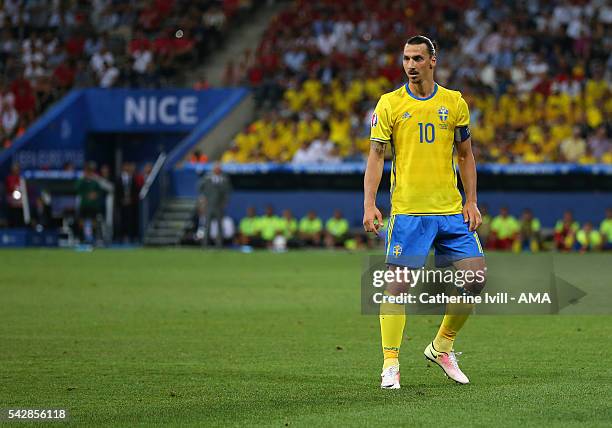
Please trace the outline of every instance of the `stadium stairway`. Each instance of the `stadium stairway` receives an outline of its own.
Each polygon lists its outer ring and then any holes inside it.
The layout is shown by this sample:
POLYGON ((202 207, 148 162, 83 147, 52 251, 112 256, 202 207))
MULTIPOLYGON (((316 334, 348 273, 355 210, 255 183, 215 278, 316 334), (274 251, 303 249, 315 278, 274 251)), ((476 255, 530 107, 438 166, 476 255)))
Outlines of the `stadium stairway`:
POLYGON ((151 224, 147 229, 143 240, 143 244, 149 246, 166 246, 179 244, 186 228, 190 226, 195 209, 197 200, 193 198, 173 198, 165 201, 162 206, 157 212, 151 224))
POLYGON ((225 68, 229 61, 238 62, 236 58, 242 58, 247 49, 255 52, 271 19, 290 4, 287 0, 267 0, 265 6, 258 9, 248 22, 243 23, 239 28, 231 32, 222 49, 216 50, 213 54, 202 66, 190 71, 185 74, 185 80, 190 87, 203 76, 207 78, 209 83, 214 87, 222 86, 225 68))

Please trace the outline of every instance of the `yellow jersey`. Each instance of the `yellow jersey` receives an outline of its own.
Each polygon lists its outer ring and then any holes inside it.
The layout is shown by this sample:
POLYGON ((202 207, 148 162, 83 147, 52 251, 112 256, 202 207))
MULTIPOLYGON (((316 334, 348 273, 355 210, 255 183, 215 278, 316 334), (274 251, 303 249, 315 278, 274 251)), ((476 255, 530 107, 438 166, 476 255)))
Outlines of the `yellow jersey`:
POLYGON ((393 158, 391 178, 391 197, 392 215, 400 214, 421 215, 450 215, 462 212, 462 198, 457 187, 457 178, 453 155, 456 128, 469 126, 469 109, 460 92, 447 89, 434 83, 434 89, 430 97, 422 98, 412 94, 407 84, 396 90, 382 95, 371 118, 371 141, 390 144, 393 158))

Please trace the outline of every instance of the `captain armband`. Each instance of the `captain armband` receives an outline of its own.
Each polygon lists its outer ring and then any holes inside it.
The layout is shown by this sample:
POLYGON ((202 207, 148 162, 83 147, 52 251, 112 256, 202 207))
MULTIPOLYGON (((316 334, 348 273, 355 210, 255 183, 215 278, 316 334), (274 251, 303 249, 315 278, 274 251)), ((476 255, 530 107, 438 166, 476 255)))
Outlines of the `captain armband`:
POLYGON ((455 142, 463 142, 467 140, 467 139, 471 137, 471 134, 468 126, 466 125, 466 126, 455 127, 455 142))

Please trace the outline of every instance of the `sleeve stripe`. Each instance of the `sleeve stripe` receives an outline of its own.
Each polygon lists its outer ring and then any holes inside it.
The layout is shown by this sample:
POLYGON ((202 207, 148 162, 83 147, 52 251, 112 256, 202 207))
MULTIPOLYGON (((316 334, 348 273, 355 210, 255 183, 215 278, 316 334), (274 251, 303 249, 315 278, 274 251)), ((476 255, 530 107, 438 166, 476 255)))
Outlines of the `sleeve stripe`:
POLYGON ((392 140, 386 140, 372 137, 371 139, 370 137, 370 140, 382 143, 388 143, 392 140))

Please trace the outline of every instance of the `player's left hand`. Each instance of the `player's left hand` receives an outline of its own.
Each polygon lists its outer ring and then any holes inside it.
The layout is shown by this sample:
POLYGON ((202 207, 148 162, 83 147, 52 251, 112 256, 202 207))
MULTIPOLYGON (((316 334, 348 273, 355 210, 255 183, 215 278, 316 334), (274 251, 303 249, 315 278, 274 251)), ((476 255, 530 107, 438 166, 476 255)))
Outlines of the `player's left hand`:
POLYGON ((482 223, 482 219, 481 214, 475 202, 467 202, 463 208, 463 212, 464 222, 467 223, 469 222, 469 231, 471 232, 476 230, 482 223))

